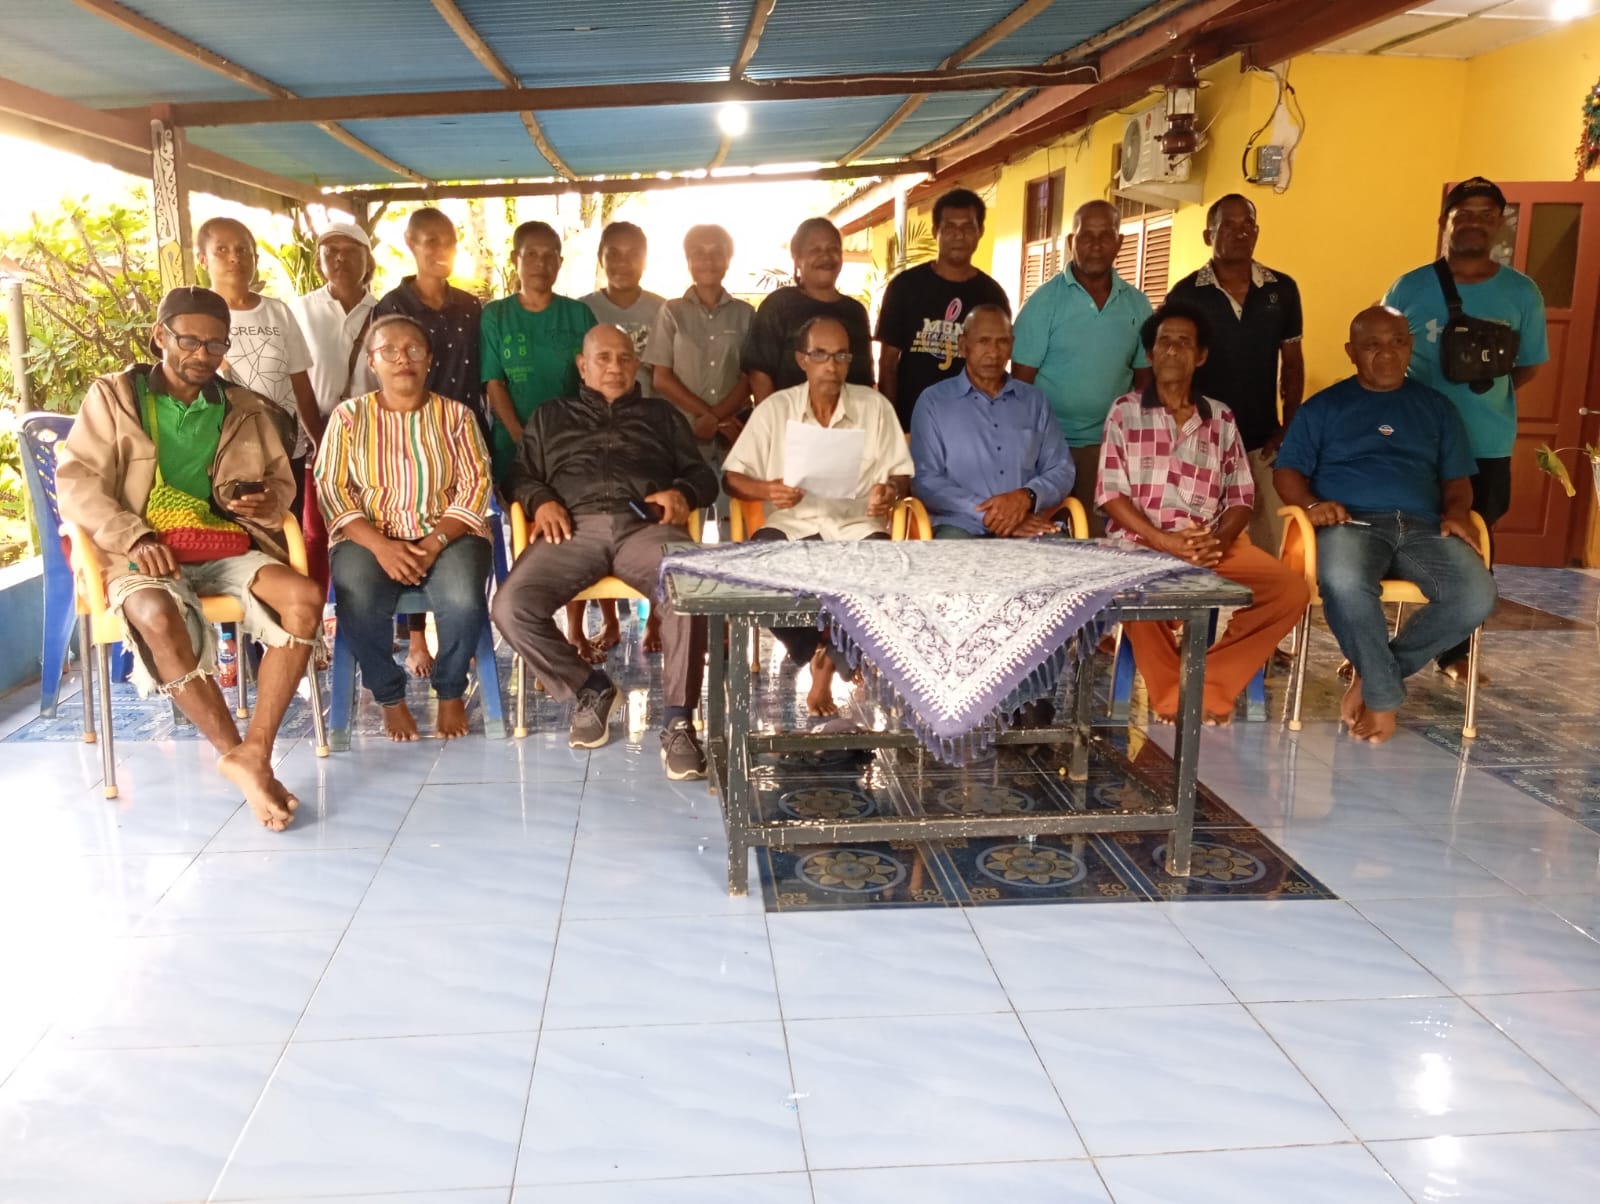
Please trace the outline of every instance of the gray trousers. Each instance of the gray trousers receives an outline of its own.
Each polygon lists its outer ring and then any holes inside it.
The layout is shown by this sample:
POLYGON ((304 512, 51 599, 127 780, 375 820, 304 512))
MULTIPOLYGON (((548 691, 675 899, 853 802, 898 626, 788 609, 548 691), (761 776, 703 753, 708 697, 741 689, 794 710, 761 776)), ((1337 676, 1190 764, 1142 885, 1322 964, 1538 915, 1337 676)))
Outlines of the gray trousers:
POLYGON ((700 701, 706 646, 705 623, 680 615, 656 596, 663 544, 690 541, 686 528, 644 523, 630 513, 574 515, 572 539, 557 545, 539 539, 528 545, 494 595, 492 621, 557 700, 572 698, 595 667, 583 660, 554 622, 554 617, 574 595, 607 575, 614 575, 653 601, 659 615, 664 658, 663 683, 666 706, 695 708, 700 701))

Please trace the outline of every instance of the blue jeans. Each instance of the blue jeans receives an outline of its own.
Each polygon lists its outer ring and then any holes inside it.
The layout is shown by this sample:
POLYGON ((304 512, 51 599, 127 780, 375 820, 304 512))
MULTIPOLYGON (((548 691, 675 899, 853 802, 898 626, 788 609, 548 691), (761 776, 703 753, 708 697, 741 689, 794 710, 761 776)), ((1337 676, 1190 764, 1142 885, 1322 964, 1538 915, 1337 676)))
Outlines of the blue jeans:
MULTIPOLYGON (((403 702, 406 691, 406 673, 393 657, 394 617, 399 596, 407 587, 389 577, 369 550, 346 539, 335 546, 329 559, 339 637, 349 640, 363 680, 381 706, 403 702)), ((467 534, 456 539, 441 552, 420 588, 428 595, 428 609, 434 614, 438 649, 431 681, 440 701, 460 699, 466 691, 468 666, 475 652, 488 612, 486 589, 492 558, 491 546, 485 538, 467 534)))
POLYGON ((1405 697, 1403 680, 1444 650, 1467 638, 1492 612, 1497 597, 1494 582, 1476 550, 1461 538, 1440 535, 1437 521, 1394 512, 1353 514, 1371 526, 1339 525, 1317 529, 1318 583, 1329 627, 1361 679, 1364 703, 1373 711, 1396 711, 1405 697), (1430 602, 1412 614, 1391 641, 1380 597, 1380 580, 1395 577, 1415 582, 1430 602))

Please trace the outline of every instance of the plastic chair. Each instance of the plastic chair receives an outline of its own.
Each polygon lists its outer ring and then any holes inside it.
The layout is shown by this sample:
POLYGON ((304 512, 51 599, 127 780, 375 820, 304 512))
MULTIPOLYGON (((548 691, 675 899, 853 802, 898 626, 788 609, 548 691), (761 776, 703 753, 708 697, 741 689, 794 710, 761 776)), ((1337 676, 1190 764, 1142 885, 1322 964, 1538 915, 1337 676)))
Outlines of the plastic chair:
MULTIPOLYGON (((349 643, 336 626, 332 658, 329 744, 333 751, 348 751, 356 701, 359 667, 349 643)), ((474 655, 476 664, 484 716, 484 734, 488 739, 505 739, 506 733, 503 698, 495 654, 493 628, 486 614, 474 655)), ((395 615, 425 614, 431 609, 426 591, 420 588, 402 590, 395 605, 395 615)), ((491 518, 491 527, 498 526, 498 520, 491 518)))
MULTIPOLYGON (((607 575, 573 596, 572 602, 609 599, 649 602, 649 598, 615 576, 607 575)), ((513 656, 513 688, 515 699, 515 716, 514 737, 521 738, 528 734, 526 719, 525 664, 520 656, 513 656)), ((520 557, 530 541, 527 516, 520 503, 512 502, 509 511, 512 533, 512 564, 520 557)), ((701 511, 691 508, 687 524, 692 541, 699 542, 701 534, 701 511)))
MULTIPOLYGON (((1279 557, 1285 564, 1302 571, 1311 597, 1296 635, 1295 658, 1291 673, 1288 728, 1292 731, 1302 731, 1301 717, 1312 608, 1323 605, 1318 588, 1315 529, 1305 509, 1295 506, 1282 506, 1277 513, 1287 520, 1279 557)), ((1476 739, 1476 715, 1481 627, 1473 631, 1469 641, 1467 697, 1462 732, 1463 739, 1476 739)), ((1401 611, 1407 605, 1428 605, 1428 598, 1415 583, 1402 579, 1382 579, 1380 583, 1380 602, 1397 604, 1401 611)), ((1487 568, 1491 562, 1490 538, 1487 526, 1477 511, 1472 511, 1471 518, 1477 537, 1477 548, 1487 568)))
MULTIPOLYGON (((64 540, 45 538, 46 533, 59 531, 60 519, 55 486, 56 453, 74 421, 71 416, 42 412, 24 414, 18 431, 32 517, 39 531, 43 564, 44 617, 42 642, 40 716, 52 717, 56 714, 59 690, 77 617, 74 599, 73 577, 64 540)), ((118 644, 111 651, 114 681, 126 681, 132 656, 118 644)))
MULTIPOLYGON (((61 533, 68 546, 76 593, 81 659, 83 668, 84 742, 95 743, 97 739, 94 722, 95 666, 91 653, 98 653, 99 701, 105 737, 102 743, 104 794, 106 798, 117 798, 111 697, 110 648, 124 638, 125 630, 118 616, 109 609, 103 568, 98 549, 78 523, 62 523, 61 533)), ((236 625, 244 620, 243 606, 234 597, 213 595, 200 598, 204 618, 213 624, 236 625)), ((322 710, 320 686, 313 657, 306 668, 315 731, 317 756, 328 756, 328 741, 322 710)), ((286 515, 283 530, 291 567, 308 576, 306 551, 301 530, 292 515, 286 515)), ((249 717, 247 660, 240 648, 236 715, 249 717)))

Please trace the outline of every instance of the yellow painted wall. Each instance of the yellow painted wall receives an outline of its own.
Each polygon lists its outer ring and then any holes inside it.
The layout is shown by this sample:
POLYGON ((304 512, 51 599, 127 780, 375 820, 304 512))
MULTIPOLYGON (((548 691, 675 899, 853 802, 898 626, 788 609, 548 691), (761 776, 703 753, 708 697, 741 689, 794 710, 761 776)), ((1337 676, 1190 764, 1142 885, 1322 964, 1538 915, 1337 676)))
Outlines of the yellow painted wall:
MULTIPOLYGON (((1529 182, 1573 179, 1577 167, 1573 155, 1578 141, 1582 98, 1600 77, 1600 15, 1471 60, 1467 65, 1457 176, 1482 174, 1498 180, 1529 182)), ((1600 173, 1590 173, 1589 180, 1600 179, 1600 173)))

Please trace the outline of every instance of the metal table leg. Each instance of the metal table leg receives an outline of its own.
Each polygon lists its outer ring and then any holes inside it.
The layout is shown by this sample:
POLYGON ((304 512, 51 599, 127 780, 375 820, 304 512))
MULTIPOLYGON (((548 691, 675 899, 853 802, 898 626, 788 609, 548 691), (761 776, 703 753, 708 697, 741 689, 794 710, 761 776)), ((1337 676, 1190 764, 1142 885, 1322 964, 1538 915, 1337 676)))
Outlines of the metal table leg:
POLYGON ((707 616, 709 661, 704 699, 706 736, 708 740, 723 738, 726 712, 726 668, 729 660, 727 643, 731 638, 726 619, 719 615, 707 616))
MULTIPOLYGON (((750 835, 748 828, 754 814, 753 790, 749 775, 749 746, 751 695, 751 676, 748 661, 741 653, 729 658, 726 666, 727 696, 726 734, 728 771, 723 786, 722 805, 728 845, 728 888, 730 896, 744 896, 747 892, 750 835)), ((752 624, 746 616, 733 616, 731 624, 732 648, 741 650, 747 647, 752 624)))
MULTIPOLYGON (((1078 656, 1076 650, 1069 654, 1069 663, 1075 666, 1073 697, 1073 722, 1074 735, 1070 756, 1068 774, 1069 780, 1077 782, 1088 781, 1089 746, 1092 732, 1092 701, 1095 665, 1093 649, 1083 649, 1083 656, 1078 656)), ((1084 641, 1085 637, 1081 632, 1076 639, 1084 641)))
POLYGON ((1200 734, 1202 729, 1203 688, 1208 629, 1208 612, 1196 611, 1188 614, 1182 622, 1180 634, 1180 693, 1175 736, 1173 803, 1175 811, 1173 831, 1168 845, 1167 870, 1174 876, 1187 877, 1190 873, 1200 734))

